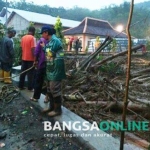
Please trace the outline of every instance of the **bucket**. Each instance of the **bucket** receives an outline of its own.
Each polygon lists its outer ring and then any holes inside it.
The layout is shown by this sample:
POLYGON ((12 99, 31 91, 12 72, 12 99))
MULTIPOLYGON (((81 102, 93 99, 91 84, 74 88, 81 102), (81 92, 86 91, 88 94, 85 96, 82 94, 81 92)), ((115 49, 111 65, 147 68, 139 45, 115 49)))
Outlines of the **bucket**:
MULTIPOLYGON (((20 76, 16 76, 19 75, 21 72, 21 65, 19 66, 12 67, 12 71, 11 75, 12 79, 12 83, 16 86, 20 85, 19 84, 19 80, 20 76)), ((25 86, 27 86, 27 75, 25 78, 25 86)))

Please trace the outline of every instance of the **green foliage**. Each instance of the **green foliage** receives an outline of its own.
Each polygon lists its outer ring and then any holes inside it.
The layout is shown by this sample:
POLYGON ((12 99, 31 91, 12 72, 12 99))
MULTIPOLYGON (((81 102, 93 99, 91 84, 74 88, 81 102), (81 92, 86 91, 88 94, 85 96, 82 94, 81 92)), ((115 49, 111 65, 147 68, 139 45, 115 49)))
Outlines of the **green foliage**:
POLYGON ((96 59, 99 61, 101 61, 103 58, 103 56, 101 55, 97 55, 96 59))
POLYGON ((100 42, 100 36, 97 36, 96 38, 96 42, 100 42))
POLYGON ((58 16, 55 24, 54 27, 56 31, 56 36, 61 39, 61 41, 63 42, 63 46, 65 50, 66 42, 66 41, 62 32, 63 28, 61 20, 59 16, 58 16))
POLYGON ((0 38, 2 38, 5 34, 5 27, 1 22, 0 24, 0 38))
POLYGON ((21 64, 21 60, 22 54, 20 43, 21 45, 21 38, 25 35, 27 34, 28 28, 27 29, 22 31, 21 33, 17 35, 18 36, 14 38, 14 48, 15 52, 14 55, 15 53, 14 60, 13 66, 17 66, 21 64))
POLYGON ((14 60, 13 66, 17 66, 21 64, 21 59, 22 53, 20 45, 20 38, 16 37, 18 38, 14 38, 14 48, 15 52, 14 55, 15 53, 14 60))
POLYGON ((146 45, 146 50, 149 51, 150 51, 150 40, 147 40, 146 45))
POLYGON ((113 39, 112 44, 112 51, 115 52, 116 52, 117 47, 117 43, 116 39, 113 39))
POLYGON ((116 67, 115 63, 111 62, 110 63, 103 65, 99 67, 100 72, 106 73, 112 75, 118 74, 122 74, 123 72, 123 71, 120 67, 116 67))
POLYGON ((88 46, 86 46, 85 51, 87 54, 88 50, 88 46))
POLYGON ((112 45, 110 43, 107 47, 108 52, 110 52, 112 48, 112 45))
POLYGON ((114 63, 110 63, 105 65, 104 65, 99 68, 101 72, 110 72, 114 70, 115 68, 115 64, 114 63))
POLYGON ((55 24, 54 27, 56 31, 56 36, 61 39, 65 38, 64 37, 62 33, 63 27, 62 28, 62 23, 59 16, 58 16, 55 24))
POLYGON ((29 25, 29 27, 34 27, 34 23, 32 22, 30 22, 29 25))

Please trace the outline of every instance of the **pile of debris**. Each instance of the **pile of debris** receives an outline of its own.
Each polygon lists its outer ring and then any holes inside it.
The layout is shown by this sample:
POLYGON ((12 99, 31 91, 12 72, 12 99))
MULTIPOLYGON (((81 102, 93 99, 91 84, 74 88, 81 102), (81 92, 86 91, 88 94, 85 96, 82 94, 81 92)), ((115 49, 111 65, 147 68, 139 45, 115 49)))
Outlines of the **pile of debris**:
MULTIPOLYGON (((74 59, 67 60, 66 65, 68 77, 66 81, 64 81, 63 90, 64 105, 69 109, 73 111, 85 119, 91 122, 96 121, 98 122, 105 119, 110 120, 122 120, 122 116, 121 116, 124 103, 123 101, 125 96, 126 79, 126 75, 127 65, 126 66, 127 59, 127 55, 126 55, 128 51, 124 51, 119 53, 107 56, 103 55, 102 51, 105 47, 111 43, 112 40, 109 36, 100 47, 95 52, 85 59, 81 58, 80 60, 76 55, 74 59), (99 60, 97 58, 101 57, 102 55, 103 59, 99 60)), ((150 62, 148 59, 148 53, 144 54, 139 52, 137 53, 132 53, 132 58, 131 73, 128 100, 128 113, 127 120, 142 121, 146 121, 150 119, 150 93, 149 95, 150 79, 149 75, 150 67, 150 62)), ((135 52, 143 47, 143 45, 139 45, 131 49, 132 52, 135 52)))

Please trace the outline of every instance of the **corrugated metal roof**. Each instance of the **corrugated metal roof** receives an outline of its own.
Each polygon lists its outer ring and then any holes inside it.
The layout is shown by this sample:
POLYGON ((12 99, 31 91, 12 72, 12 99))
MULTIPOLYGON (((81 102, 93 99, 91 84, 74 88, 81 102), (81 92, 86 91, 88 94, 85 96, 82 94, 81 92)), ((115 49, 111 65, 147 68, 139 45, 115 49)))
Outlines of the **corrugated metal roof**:
MULTIPOLYGON (((22 17, 28 21, 31 22, 39 23, 44 24, 50 24, 54 25, 56 22, 57 17, 53 17, 49 15, 43 14, 32 12, 22 10, 16 9, 8 8, 8 11, 12 12, 10 13, 14 12, 22 17)), ((80 22, 78 21, 70 20, 61 18, 61 20, 63 27, 74 27, 80 24, 80 22)))
MULTIPOLYGON (((6 20, 6 8, 4 6, 0 12, 0 20, 2 24, 5 24, 6 20)), ((11 8, 7 8, 7 19, 9 17, 12 11, 12 9, 11 8)))

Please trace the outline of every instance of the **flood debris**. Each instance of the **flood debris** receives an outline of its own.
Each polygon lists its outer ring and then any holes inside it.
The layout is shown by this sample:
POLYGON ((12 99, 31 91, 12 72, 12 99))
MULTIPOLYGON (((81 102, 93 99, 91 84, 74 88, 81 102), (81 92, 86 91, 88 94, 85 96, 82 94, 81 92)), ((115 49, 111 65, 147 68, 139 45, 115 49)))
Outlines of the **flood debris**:
MULTIPOLYGON (((117 52, 119 53, 102 52, 103 48, 104 47, 98 48, 98 51, 88 57, 79 58, 76 55, 74 59, 67 59, 66 62, 67 74, 69 74, 68 78, 63 84, 63 93, 64 105, 69 109, 90 122, 95 121, 99 122, 103 120, 108 119, 112 121, 119 120, 123 120, 121 115, 123 107, 123 101, 125 97, 125 91, 126 85, 125 83, 127 67, 127 51, 117 52), (78 65, 76 69, 76 61, 78 61, 78 65)), ((149 92, 150 86, 150 78, 149 74, 150 66, 149 53, 143 54, 140 50, 144 45, 137 45, 130 50, 132 51, 131 58, 131 72, 130 77, 128 99, 127 116, 127 120, 141 121, 149 121, 150 119, 150 101, 150 96, 149 92), (136 53, 133 52, 136 51, 136 53)), ((140 132, 143 139, 150 140, 149 135, 149 131, 145 133, 140 132)))
POLYGON ((7 133, 5 132, 0 132, 0 139, 4 139, 7 135, 7 133))

